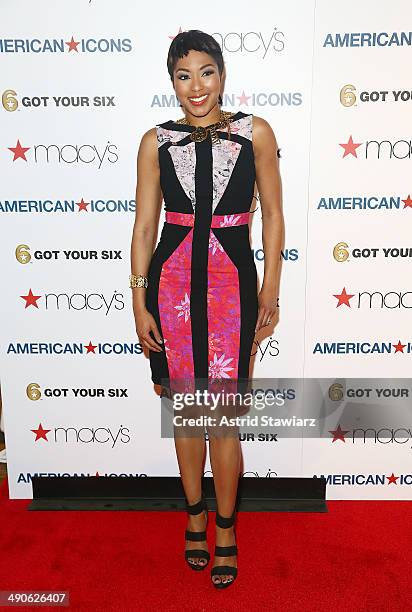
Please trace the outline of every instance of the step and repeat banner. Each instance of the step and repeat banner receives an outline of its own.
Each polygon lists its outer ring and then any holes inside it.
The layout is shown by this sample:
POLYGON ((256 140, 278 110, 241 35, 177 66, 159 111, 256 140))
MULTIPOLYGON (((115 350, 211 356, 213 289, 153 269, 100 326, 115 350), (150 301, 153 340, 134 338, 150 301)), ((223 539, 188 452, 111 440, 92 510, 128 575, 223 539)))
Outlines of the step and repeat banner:
MULTIPOLYGON (((2 282, 1 309, 1 379, 11 499, 32 497, 32 475, 175 476, 179 474, 173 439, 160 437, 160 400, 151 381, 149 362, 136 336, 128 284, 130 244, 135 212, 136 158, 141 135, 154 125, 183 116, 166 68, 167 49, 177 32, 198 28, 213 35, 222 47, 227 70, 223 102, 224 110, 250 112, 269 121, 278 140, 286 234, 281 260, 280 321, 274 329, 257 333, 253 349, 254 379, 275 379, 291 398, 297 395, 293 381, 318 380, 318 400, 308 402, 308 417, 315 402, 322 435, 286 437, 275 426, 272 434, 242 435, 243 472, 246 477, 326 477, 329 499, 412 499, 410 404, 409 376, 412 356, 410 267, 412 252, 411 114, 412 84, 408 69, 412 60, 411 6, 408 2, 356 1, 292 0, 287 3, 245 2, 209 2, 207 16, 199 7, 187 6, 181 16, 175 5, 102 0, 22 1, 3 0, 0 9, 0 198, 2 282), (358 417, 363 408, 371 420, 358 417), (373 417, 383 407, 383 417, 373 417)), ((250 238, 261 282, 264 268, 261 210, 257 197, 250 238)), ((158 235, 165 219, 162 209, 158 235)))

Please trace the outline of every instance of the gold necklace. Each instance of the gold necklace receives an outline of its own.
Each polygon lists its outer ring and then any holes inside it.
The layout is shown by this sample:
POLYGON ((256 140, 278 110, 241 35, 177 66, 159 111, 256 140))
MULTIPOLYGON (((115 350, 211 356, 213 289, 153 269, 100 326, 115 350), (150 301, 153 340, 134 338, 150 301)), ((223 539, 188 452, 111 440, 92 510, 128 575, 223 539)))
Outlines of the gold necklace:
MULTIPOLYGON (((221 142, 216 130, 218 129, 227 127, 228 131, 228 138, 230 141, 230 121, 235 113, 221 110, 220 111, 220 117, 219 121, 204 127, 202 126, 195 126, 195 130, 190 135, 191 140, 198 142, 202 142, 207 138, 209 133, 211 134, 212 144, 217 144, 221 142)), ((184 118, 177 120, 175 123, 187 125, 192 125, 185 116, 184 118)))

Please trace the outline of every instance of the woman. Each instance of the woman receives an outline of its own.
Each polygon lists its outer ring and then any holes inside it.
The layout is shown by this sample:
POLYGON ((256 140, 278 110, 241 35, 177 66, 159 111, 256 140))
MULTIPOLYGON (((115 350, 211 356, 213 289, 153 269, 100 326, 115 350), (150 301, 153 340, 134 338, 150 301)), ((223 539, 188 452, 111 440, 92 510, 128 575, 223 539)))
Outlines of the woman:
MULTIPOLYGON (((197 29, 177 34, 171 44, 167 60, 168 72, 185 117, 161 123, 144 134, 139 147, 137 167, 136 213, 131 252, 133 303, 137 334, 143 347, 148 348, 153 382, 166 388, 183 380, 184 389, 195 380, 223 380, 237 383, 248 378, 250 356, 255 333, 264 326, 277 324, 278 271, 283 230, 276 139, 270 126, 265 120, 241 111, 230 113, 221 110, 224 64, 221 48, 213 37, 197 29), (257 296, 257 273, 249 240, 249 217, 257 184, 262 211, 265 264, 263 284, 257 296), (165 203, 166 219, 159 242, 153 254, 162 199, 165 203)), ((217 588, 226 588, 237 576, 237 550, 234 531, 235 507, 241 457, 239 436, 209 436, 210 457, 216 494, 216 546, 211 580, 217 588)), ((186 532, 185 557, 191 568, 198 570, 204 569, 210 558, 206 538, 207 513, 201 489, 201 481, 206 445, 204 436, 175 436, 175 446, 189 514, 186 532)))

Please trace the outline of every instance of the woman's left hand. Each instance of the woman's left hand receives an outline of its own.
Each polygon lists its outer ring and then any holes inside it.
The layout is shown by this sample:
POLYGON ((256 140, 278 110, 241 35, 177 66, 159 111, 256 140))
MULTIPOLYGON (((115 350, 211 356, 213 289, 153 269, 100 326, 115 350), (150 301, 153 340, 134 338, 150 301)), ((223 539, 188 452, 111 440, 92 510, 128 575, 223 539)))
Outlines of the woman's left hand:
POLYGON ((259 308, 257 321, 255 329, 255 333, 259 331, 263 327, 270 325, 274 326, 278 323, 279 317, 279 309, 277 305, 277 297, 274 291, 270 291, 262 288, 258 296, 258 300, 259 308))

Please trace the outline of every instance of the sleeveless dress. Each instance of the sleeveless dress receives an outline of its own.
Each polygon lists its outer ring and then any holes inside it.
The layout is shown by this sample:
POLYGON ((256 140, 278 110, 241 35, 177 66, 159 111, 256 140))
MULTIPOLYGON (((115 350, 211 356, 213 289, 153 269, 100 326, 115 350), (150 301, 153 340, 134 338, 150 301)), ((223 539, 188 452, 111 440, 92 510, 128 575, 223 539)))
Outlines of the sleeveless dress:
POLYGON ((227 128, 217 130, 221 143, 212 143, 210 132, 202 142, 195 142, 189 137, 196 127, 169 120, 156 126, 161 186, 165 207, 165 220, 159 241, 150 261, 146 294, 146 307, 153 316, 163 339, 163 352, 149 351, 152 382, 177 391, 193 391, 197 389, 222 389, 241 392, 248 387, 249 365, 258 312, 257 285, 257 271, 249 239, 249 221, 254 193, 255 171, 252 137, 252 115, 240 111, 231 116, 229 140, 227 128))

